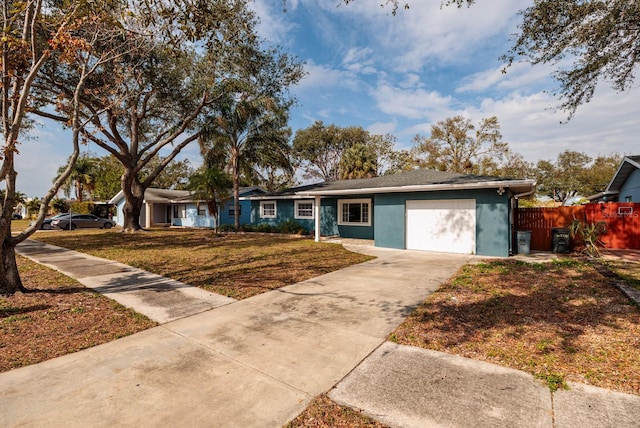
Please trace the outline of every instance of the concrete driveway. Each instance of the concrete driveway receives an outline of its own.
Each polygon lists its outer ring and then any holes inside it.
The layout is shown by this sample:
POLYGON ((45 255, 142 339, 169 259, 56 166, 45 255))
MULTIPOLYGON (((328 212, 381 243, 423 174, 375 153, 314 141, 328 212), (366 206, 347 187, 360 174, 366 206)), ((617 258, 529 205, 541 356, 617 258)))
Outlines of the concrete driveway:
POLYGON ((280 426, 300 413, 316 395, 328 391, 380 345, 385 339, 419 303, 473 256, 466 256, 360 247, 360 251, 376 255, 377 259, 277 290, 180 319, 120 340, 42 363, 0 374, 0 426, 192 426, 259 427, 280 426))

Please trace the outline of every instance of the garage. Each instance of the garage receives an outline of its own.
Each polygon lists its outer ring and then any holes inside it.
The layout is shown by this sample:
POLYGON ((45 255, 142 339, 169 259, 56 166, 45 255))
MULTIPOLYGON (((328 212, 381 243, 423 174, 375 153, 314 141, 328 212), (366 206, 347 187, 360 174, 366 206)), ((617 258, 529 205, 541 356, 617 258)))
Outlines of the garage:
POLYGON ((406 249, 469 254, 476 254, 476 199, 453 199, 451 200, 406 200, 406 249))

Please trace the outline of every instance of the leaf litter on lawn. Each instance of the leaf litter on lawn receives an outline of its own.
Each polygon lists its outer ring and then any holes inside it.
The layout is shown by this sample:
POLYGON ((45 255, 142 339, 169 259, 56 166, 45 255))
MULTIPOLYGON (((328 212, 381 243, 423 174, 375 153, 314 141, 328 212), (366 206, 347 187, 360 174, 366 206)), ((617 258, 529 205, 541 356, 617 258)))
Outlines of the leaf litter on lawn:
POLYGON ((563 387, 565 381, 574 381, 633 394, 640 395, 640 310, 589 264, 578 259, 568 258, 545 264, 531 264, 513 260, 492 260, 473 265, 467 265, 431 296, 391 335, 391 339, 399 343, 432 349, 478 359, 529 372, 548 383, 550 388, 563 387))

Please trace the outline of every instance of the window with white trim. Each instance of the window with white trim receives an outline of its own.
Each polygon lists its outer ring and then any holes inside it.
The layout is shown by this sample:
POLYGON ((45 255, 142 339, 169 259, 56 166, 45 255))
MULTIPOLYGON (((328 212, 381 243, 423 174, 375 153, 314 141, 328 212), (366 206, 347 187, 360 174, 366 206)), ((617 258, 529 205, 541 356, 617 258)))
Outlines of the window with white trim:
POLYGON ((197 215, 200 216, 206 216, 207 214, 207 208, 206 204, 200 203, 198 203, 197 206, 197 215))
POLYGON ((299 201, 295 201, 295 213, 294 217, 297 219, 314 219, 314 200, 301 200, 299 201))
POLYGON ((260 218, 276 218, 276 202, 274 201, 261 201, 260 204, 260 218))
POLYGON ((176 218, 186 218, 186 205, 182 204, 178 205, 173 205, 173 217, 176 218))
POLYGON ((348 200, 338 200, 338 224, 341 225, 370 226, 371 222, 370 214, 371 210, 371 199, 352 199, 348 200))

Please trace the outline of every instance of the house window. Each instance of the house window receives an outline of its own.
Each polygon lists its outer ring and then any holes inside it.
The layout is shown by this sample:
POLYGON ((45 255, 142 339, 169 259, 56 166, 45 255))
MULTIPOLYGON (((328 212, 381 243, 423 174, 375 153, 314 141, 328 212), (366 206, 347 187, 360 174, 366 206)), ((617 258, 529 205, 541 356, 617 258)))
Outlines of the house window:
POLYGON ((186 218, 186 205, 182 204, 178 205, 174 205, 173 208, 173 218, 186 218))
POLYGON ((338 225, 344 225, 370 226, 370 213, 371 199, 355 199, 353 200, 339 200, 338 225))
POLYGON ((197 207, 197 215, 200 216, 206 216, 207 214, 206 205, 204 204, 198 204, 197 207))
POLYGON ((314 219, 314 201, 295 201, 295 219, 314 219))
MULTIPOLYGON (((235 215, 235 207, 232 205, 231 205, 228 210, 228 214, 230 217, 234 217, 235 215)), ((240 217, 242 214, 242 207, 243 206, 239 205, 238 214, 240 217)))
POLYGON ((262 201, 264 202, 260 202, 260 217, 263 218, 276 218, 276 202, 274 201, 262 201))
POLYGON ((625 202, 632 203, 630 202, 634 202, 632 200, 632 196, 626 196, 625 198, 625 202))

